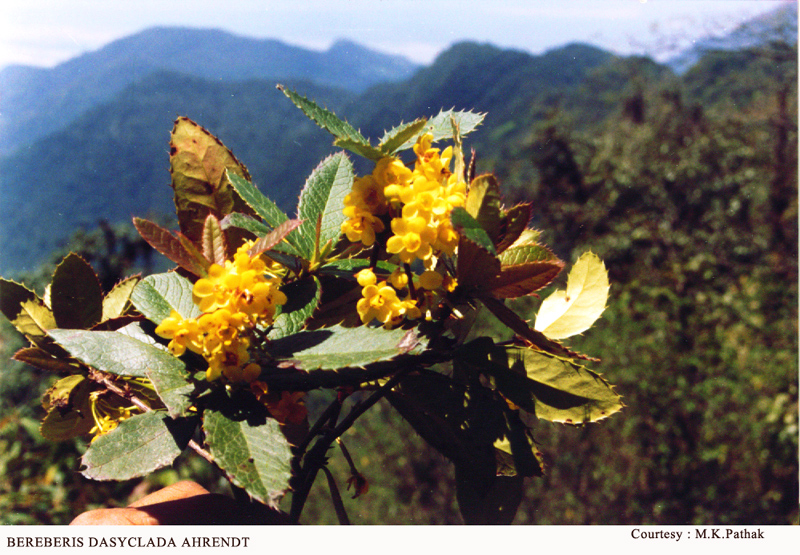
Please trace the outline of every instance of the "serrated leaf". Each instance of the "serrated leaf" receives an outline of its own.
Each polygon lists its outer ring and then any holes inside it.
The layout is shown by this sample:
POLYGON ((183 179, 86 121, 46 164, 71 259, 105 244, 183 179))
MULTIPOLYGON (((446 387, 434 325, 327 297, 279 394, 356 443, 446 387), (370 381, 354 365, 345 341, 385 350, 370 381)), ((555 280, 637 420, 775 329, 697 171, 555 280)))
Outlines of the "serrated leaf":
MULTIPOLYGON (((287 220, 266 235, 255 241, 248 251, 248 254, 253 257, 272 249, 281 243, 285 239, 291 241, 287 237, 294 230, 301 226, 303 220, 287 220)), ((297 240, 296 236, 294 239, 297 240)))
POLYGON ((198 276, 204 276, 210 263, 196 248, 186 246, 192 244, 186 239, 182 242, 180 236, 175 236, 168 230, 152 222, 139 218, 134 218, 133 223, 139 233, 147 243, 170 260, 191 273, 198 276))
POLYGON ((84 329, 90 328, 101 321, 102 313, 103 293, 98 279, 92 267, 77 254, 69 253, 56 268, 51 285, 51 304, 56 325, 63 328, 84 329))
POLYGON ((469 288, 482 286, 495 278, 500 271, 500 263, 498 259, 491 239, 479 223, 462 208, 458 207, 451 212, 451 219, 453 226, 459 234, 459 243, 457 261, 457 278, 460 285, 469 288))
POLYGON ((172 420, 166 413, 159 411, 151 411, 131 417, 123 421, 113 430, 93 440, 81 461, 85 468, 82 472, 85 477, 97 480, 127 480, 146 475, 160 468, 170 465, 188 444, 196 425, 194 419, 184 419, 172 420))
POLYGON ((319 126, 332 134, 338 139, 348 139, 356 143, 369 146, 368 140, 357 130, 348 123, 337 117, 333 112, 321 107, 314 102, 291 91, 280 85, 276 87, 282 92, 313 121, 319 126))
POLYGON ((19 332, 25 335, 27 339, 39 347, 50 350, 55 348, 47 334, 47 330, 55 328, 56 324, 51 310, 35 293, 24 286, 13 281, 0 278, 0 309, 19 332))
POLYGON ((425 126, 427 121, 424 117, 408 123, 397 126, 384 134, 380 141, 378 148, 386 156, 391 156, 406 143, 416 138, 425 126))
POLYGON ((105 321, 122 316, 126 308, 130 302, 130 298, 133 291, 140 279, 137 275, 123 280, 116 284, 108 294, 103 298, 102 305, 102 321, 105 321))
POLYGON ((501 270, 501 266, 498 258, 484 248, 470 240, 465 236, 461 236, 459 240, 458 255, 456 269, 458 284, 466 288, 482 288, 496 279, 501 270))
POLYGON ((312 316, 320 301, 322 292, 319 280, 315 275, 295 281, 283 287, 282 290, 287 298, 287 303, 281 307, 281 312, 276 318, 268 336, 271 339, 279 339, 293 334, 302 330, 307 320, 312 316))
POLYGON ((185 319, 198 317, 201 313, 198 307, 194 304, 192 294, 193 285, 189 280, 174 272, 170 272, 148 276, 138 283, 131 295, 131 300, 137 310, 154 323, 159 324, 170 315, 171 311, 175 310, 185 319))
POLYGON ((102 371, 116 375, 146 378, 148 368, 164 365, 183 369, 183 363, 172 355, 119 332, 55 329, 50 331, 51 337, 71 355, 85 364, 102 371))
POLYGON ((205 221, 208 214, 212 214, 219 219, 233 212, 251 213, 249 207, 239 196, 226 177, 226 173, 238 174, 249 181, 250 177, 245 167, 222 142, 201 126, 187 118, 181 117, 176 120, 172 131, 170 145, 170 170, 175 197, 175 203, 181 232, 194 244, 200 244, 205 221))
POLYGON ((95 424, 89 402, 89 395, 92 390, 92 382, 79 375, 72 375, 58 381, 45 393, 43 401, 44 408, 48 411, 40 427, 40 432, 45 439, 52 441, 60 441, 83 435, 88 434, 95 424))
POLYGON ((480 295, 480 299, 482 303, 489 311, 518 336, 527 343, 543 351, 557 355, 571 358, 590 359, 585 355, 573 351, 558 342, 547 337, 542 333, 531 328, 528 323, 500 300, 493 296, 489 295, 480 295))
POLYGON ((501 210, 500 189, 499 182, 492 174, 477 176, 470 185, 464 208, 478 223, 483 230, 489 235, 493 245, 497 242, 501 232, 501 223, 504 215, 501 210))
MULTIPOLYGON (((532 214, 532 205, 528 203, 516 205, 510 208, 505 214, 502 221, 499 239, 496 245, 497 252, 501 253, 514 244, 522 235, 526 230, 527 226, 532 214)), ((529 243, 534 243, 537 241, 533 240, 529 243)))
POLYGON ((262 223, 250 216, 239 213, 233 213, 228 215, 220 222, 222 229, 236 228, 245 230, 259 237, 265 235, 270 232, 271 228, 262 223))
POLYGON ((148 378, 152 383, 160 399, 173 417, 183 415, 192 403, 189 396, 194 389, 183 362, 162 349, 156 347, 124 333, 99 331, 65 330, 51 330, 50 335, 73 356, 88 366, 116 375, 148 378))
POLYGON ((298 217, 304 221, 297 232, 302 242, 302 254, 309 259, 313 258, 316 239, 316 224, 321 217, 319 243, 320 247, 330 240, 334 241, 341 233, 341 225, 345 218, 343 210, 345 196, 351 192, 353 180, 353 167, 348 157, 342 153, 336 153, 323 160, 311 174, 301 192, 298 207, 298 217))
POLYGON ((512 346, 504 348, 507 359, 506 368, 502 368, 502 362, 493 373, 499 390, 518 406, 548 421, 572 424, 580 424, 597 421, 608 417, 622 409, 621 397, 615 393, 611 385, 598 374, 575 362, 532 349, 512 346))
POLYGON ((413 330, 396 329, 390 330, 365 326, 354 328, 347 328, 338 326, 323 329, 302 332, 272 342, 272 354, 278 359, 290 360, 296 367, 307 371, 320 369, 333 370, 349 367, 360 367, 376 362, 389 360, 414 349, 421 344, 421 340, 415 337, 413 330))
POLYGON ((608 274, 604 264, 595 254, 589 252, 582 254, 569 273, 566 290, 557 290, 544 300, 537 314, 534 329, 553 339, 561 339, 581 333, 586 330, 600 317, 606 306, 609 288, 608 274))
POLYGON ((414 137, 405 143, 397 149, 397 151, 412 148, 416 142, 418 136, 428 132, 432 133, 434 142, 445 139, 451 139, 453 136, 453 123, 459 128, 459 135, 463 137, 475 130, 483 121, 485 114, 481 114, 467 111, 450 110, 442 111, 434 117, 429 119, 423 129, 414 137))
POLYGON ((222 228, 219 221, 213 214, 209 214, 206 219, 203 230, 202 243, 202 253, 205 258, 211 262, 224 267, 227 256, 227 247, 222 228))
POLYGON ((531 294, 547 285, 556 277, 565 264, 560 260, 548 249, 539 245, 526 245, 507 249, 499 257, 502 265, 499 275, 487 284, 487 289, 491 290, 492 294, 500 298, 514 298, 531 294))
POLYGON ((372 146, 371 145, 345 138, 335 139, 333 145, 349 151, 357 155, 376 162, 386 156, 384 152, 372 146))
MULTIPOLYGON (((235 190, 253 211, 266 222, 268 226, 274 228, 288 220, 289 218, 277 205, 257 189, 255 185, 248 180, 237 174, 228 172, 228 178, 235 190)), ((234 217, 235 213, 230 216, 234 217)))
POLYGON ((21 303, 17 316, 12 320, 12 324, 22 333, 32 341, 38 343, 46 338, 47 330, 56 328, 55 319, 51 310, 37 299, 32 300, 28 300, 21 303))
POLYGON ((276 420, 269 418, 254 425, 245 420, 233 420, 217 410, 206 409, 204 413, 203 427, 210 452, 218 466, 227 474, 231 482, 247 491, 250 496, 276 509, 278 501, 289 488, 289 480, 291 476, 291 449, 276 420))

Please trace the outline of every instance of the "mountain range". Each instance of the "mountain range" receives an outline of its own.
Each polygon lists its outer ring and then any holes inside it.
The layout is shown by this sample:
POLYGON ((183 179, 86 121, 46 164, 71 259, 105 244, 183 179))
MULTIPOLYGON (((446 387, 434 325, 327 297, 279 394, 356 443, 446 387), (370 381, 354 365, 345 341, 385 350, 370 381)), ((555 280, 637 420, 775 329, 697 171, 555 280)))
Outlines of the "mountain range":
POLYGON ((187 115, 214 133, 248 166, 256 184, 290 214, 304 180, 322 158, 334 150, 330 136, 310 122, 274 87, 280 81, 341 115, 374 139, 396 124, 452 107, 490 113, 484 126, 470 139, 470 145, 490 158, 555 111, 567 110, 583 124, 599 121, 617 108, 619 98, 637 84, 630 76, 653 80, 675 76, 669 68, 640 57, 622 58, 592 46, 574 43, 538 56, 469 42, 454 45, 422 69, 401 58, 378 53, 342 40, 325 52, 314 52, 271 41, 245 39, 221 31, 157 28, 132 36, 48 70, 12 66, 0 72, 2 156, 0 166, 0 275, 34 269, 78 226, 93 227, 99 219, 129 222, 132 215, 147 216, 172 212, 168 167, 168 134, 177 115, 187 115))
POLYGON ((682 74, 693 66, 705 55, 714 51, 735 51, 758 46, 773 41, 780 41, 790 44, 797 44, 798 34, 798 9, 797 2, 791 2, 775 10, 749 20, 726 35, 706 38, 697 41, 694 45, 667 61, 667 65, 676 72, 682 74))
POLYGON ((420 67, 404 58, 375 52, 349 41, 337 41, 325 53, 288 45, 276 40, 264 40, 242 37, 220 30, 157 27, 113 42, 98 50, 84 54, 50 69, 15 66, 4 68, 0 75, 0 154, 7 154, 37 139, 62 128, 86 110, 112 98, 126 87, 159 71, 171 71, 202 78, 214 82, 236 82, 251 79, 306 79, 324 85, 360 92, 377 83, 401 81, 411 76, 420 67))

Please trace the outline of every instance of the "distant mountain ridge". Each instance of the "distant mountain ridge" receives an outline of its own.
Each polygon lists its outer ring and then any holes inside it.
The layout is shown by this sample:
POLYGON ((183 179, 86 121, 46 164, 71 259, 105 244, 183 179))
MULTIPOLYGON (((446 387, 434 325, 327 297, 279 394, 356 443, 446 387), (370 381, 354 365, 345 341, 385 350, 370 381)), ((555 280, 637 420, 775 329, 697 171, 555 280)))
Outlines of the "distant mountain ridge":
POLYGON ((691 68, 706 54, 713 51, 735 51, 767 44, 772 41, 782 41, 788 44, 797 44, 798 36, 798 4, 794 2, 745 22, 730 33, 719 37, 710 37, 699 41, 692 47, 667 61, 667 65, 677 73, 682 74, 691 68))
POLYGON ((241 37, 221 30, 156 27, 113 42, 96 51, 87 53, 49 69, 14 66, 5 68, 0 75, 0 154, 6 154, 66 125, 85 111, 109 99, 129 85, 157 71, 173 71, 214 81, 230 82, 252 79, 305 79, 324 85, 360 92, 377 83, 405 80, 420 67, 403 57, 379 53, 349 41, 338 41, 324 53, 289 45, 276 40, 241 37))

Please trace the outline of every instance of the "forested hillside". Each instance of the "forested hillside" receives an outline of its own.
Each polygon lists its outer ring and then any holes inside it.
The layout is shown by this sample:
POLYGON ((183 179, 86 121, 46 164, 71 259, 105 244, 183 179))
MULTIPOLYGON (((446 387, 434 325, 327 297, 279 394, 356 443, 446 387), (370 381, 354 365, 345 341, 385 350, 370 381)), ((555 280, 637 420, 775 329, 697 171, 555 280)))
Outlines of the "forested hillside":
MULTIPOLYGON (((455 106, 488 113, 485 126, 468 138, 466 148, 476 148, 477 172, 492 171, 500 176, 507 203, 532 202, 534 223, 557 254, 571 264, 577 252, 592 250, 606 262, 612 282, 609 305, 591 337, 575 337, 570 347, 600 355, 599 371, 613 379, 627 406, 616 419, 578 428, 534 423, 535 438, 547 453, 545 477, 531 479, 515 522, 549 524, 785 524, 798 522, 797 45, 776 44, 739 51, 709 53, 682 76, 645 58, 618 58, 589 46, 573 45, 538 56, 467 43, 456 45, 405 83, 379 85, 359 95, 299 81, 288 83, 375 137, 399 122, 455 106)), ((329 136, 305 121, 270 82, 252 81, 234 86, 163 73, 130 87, 111 101, 23 153, 0 161, 3 192, 24 183, 0 209, 4 261, 31 261, 13 266, 33 270, 59 238, 66 236, 78 220, 57 216, 74 210, 90 228, 95 217, 119 219, 169 206, 167 140, 176 109, 210 129, 249 167, 259 188, 289 210, 305 177, 332 147, 329 136)), ((0 514, 6 523, 66 522, 85 507, 108 503, 183 477, 199 478, 213 489, 220 483, 199 461, 186 460, 146 481, 118 485, 90 483, 71 472, 81 443, 46 444, 37 436, 35 420, 41 416, 33 383, 45 385, 48 377, 12 362, 0 374, 3 419, 0 425, 0 514)), ((459 523, 451 465, 432 450, 386 405, 377 405, 347 443, 371 487, 366 495, 344 501, 351 518, 358 523, 459 523)), ((320 484, 307 514, 308 523, 335 523, 327 492, 320 484)), ((102 258, 103 240, 85 236, 74 245, 102 258)), ((14 334, 4 333, 4 360, 23 344, 14 334)), ((347 475, 347 462, 332 456, 331 471, 340 478, 347 475)), ((491 332, 497 323, 487 315, 480 325, 491 332)), ((536 307, 541 299, 524 298, 519 306, 536 307)))

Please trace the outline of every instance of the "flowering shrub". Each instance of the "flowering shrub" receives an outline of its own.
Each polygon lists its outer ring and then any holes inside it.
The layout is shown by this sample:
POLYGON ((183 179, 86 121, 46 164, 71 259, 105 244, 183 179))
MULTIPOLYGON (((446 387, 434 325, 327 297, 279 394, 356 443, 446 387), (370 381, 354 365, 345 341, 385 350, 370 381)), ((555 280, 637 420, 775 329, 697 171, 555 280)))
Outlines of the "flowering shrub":
MULTIPOLYGON (((601 376, 585 366, 591 358, 573 351, 560 341, 587 330, 605 309, 609 286, 604 264, 591 252, 580 256, 568 274, 565 289, 553 291, 542 303, 532 326, 504 301, 532 294, 551 284, 565 265, 528 227, 531 205, 503 206, 496 178, 478 174, 463 158, 462 139, 481 125, 482 114, 452 111, 398 126, 373 145, 354 128, 311 101, 281 87, 281 91, 315 122, 335 136, 334 145, 375 162, 371 174, 357 177, 344 151, 329 156, 312 172, 300 194, 297 217, 291 219, 253 185, 246 167, 209 132, 186 118, 178 118, 172 131, 170 155, 172 182, 180 230, 174 233, 144 219, 133 220, 143 238, 178 266, 173 272, 126 279, 104 294, 90 265, 72 253, 58 266, 44 298, 13 281, 0 280, 1 310, 32 343, 14 358, 60 375, 43 402, 48 411, 40 431, 51 441, 89 434, 93 439, 82 460, 84 476, 100 480, 126 480, 170 464, 187 448, 219 467, 235 487, 277 510, 286 492, 293 491, 287 517, 297 523, 316 476, 327 463, 329 446, 337 442, 352 471, 347 482, 362 496, 369 485, 348 454, 341 437, 371 405, 384 398, 434 447, 453 462, 461 512, 466 522, 511 523, 521 496, 524 478, 543 474, 543 464, 530 427, 535 419, 579 425, 603 419, 622 409, 620 398, 601 376), (510 342, 472 335, 470 329, 478 309, 484 309, 514 332, 510 342), (335 389, 334 401, 320 414, 310 414, 304 403, 310 391, 335 389)), ((347 522, 334 479, 328 481, 340 519, 347 522)))

